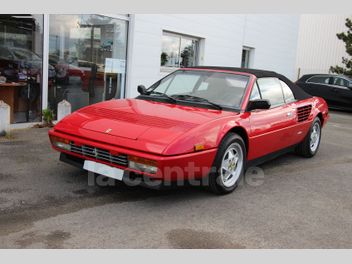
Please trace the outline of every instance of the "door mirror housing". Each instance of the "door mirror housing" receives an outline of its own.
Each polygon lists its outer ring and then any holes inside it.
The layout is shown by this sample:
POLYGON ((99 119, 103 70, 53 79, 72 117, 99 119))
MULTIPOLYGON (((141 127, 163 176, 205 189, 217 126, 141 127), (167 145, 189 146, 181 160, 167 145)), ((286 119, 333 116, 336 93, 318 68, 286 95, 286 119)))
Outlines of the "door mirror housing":
POLYGON ((147 94, 148 93, 146 87, 143 85, 138 85, 137 89, 140 94, 143 95, 147 94))
POLYGON ((348 86, 348 88, 352 89, 352 81, 351 81, 348 86))
POLYGON ((253 100, 249 101, 247 108, 247 111, 250 111, 258 109, 263 109, 263 110, 268 109, 272 106, 271 105, 269 101, 269 100, 259 99, 261 100, 253 100))

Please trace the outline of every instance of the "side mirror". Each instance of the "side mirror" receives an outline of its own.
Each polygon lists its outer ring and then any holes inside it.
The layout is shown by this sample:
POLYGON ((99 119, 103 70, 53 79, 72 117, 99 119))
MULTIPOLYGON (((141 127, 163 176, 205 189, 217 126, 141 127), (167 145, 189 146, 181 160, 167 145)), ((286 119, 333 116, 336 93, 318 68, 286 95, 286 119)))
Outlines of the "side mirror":
POLYGON ((270 102, 268 101, 270 100, 264 100, 260 99, 262 100, 257 100, 249 101, 247 108, 247 111, 251 111, 257 109, 269 109, 271 106, 270 102))
POLYGON ((350 82, 348 86, 348 88, 352 89, 352 82, 350 82))
POLYGON ((147 94, 147 90, 145 86, 143 85, 138 85, 137 89, 140 94, 143 95, 147 94))

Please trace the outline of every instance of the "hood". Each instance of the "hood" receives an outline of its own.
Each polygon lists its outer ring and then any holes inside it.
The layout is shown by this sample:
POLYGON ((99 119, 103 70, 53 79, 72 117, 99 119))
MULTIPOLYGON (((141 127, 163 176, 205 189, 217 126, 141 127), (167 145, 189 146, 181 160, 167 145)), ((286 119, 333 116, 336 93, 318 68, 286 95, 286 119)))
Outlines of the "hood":
POLYGON ((166 147, 180 137, 191 130, 211 121, 234 114, 233 112, 224 111, 188 106, 177 105, 137 99, 121 99, 117 100, 110 100, 83 108, 67 117, 57 124, 54 128, 60 131, 94 139, 116 145, 136 149, 147 152, 162 154, 166 147))

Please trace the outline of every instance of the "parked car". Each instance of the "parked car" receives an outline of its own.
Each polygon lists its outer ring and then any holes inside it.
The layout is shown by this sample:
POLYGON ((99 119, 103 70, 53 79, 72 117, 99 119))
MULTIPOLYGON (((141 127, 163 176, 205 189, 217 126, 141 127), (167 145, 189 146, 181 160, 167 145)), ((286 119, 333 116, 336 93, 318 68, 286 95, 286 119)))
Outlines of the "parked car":
POLYGON ((296 83, 296 84, 304 89, 308 93, 315 96, 319 96, 323 98, 327 101, 329 107, 332 108, 352 111, 352 79, 346 76, 341 75, 321 74, 308 74, 301 77, 296 83))
POLYGON ((68 84, 69 82, 69 78, 72 77, 80 77, 81 80, 85 79, 84 78, 84 71, 82 70, 78 67, 72 64, 66 62, 58 56, 53 54, 52 54, 50 55, 49 56, 49 63, 55 67, 56 73, 56 79, 59 84, 68 84))
MULTIPOLYGON (((33 113, 40 113, 41 111, 40 103, 42 72, 42 66, 43 60, 39 55, 28 49, 10 46, 0 45, 0 75, 5 77, 7 82, 19 82, 26 83, 27 85, 19 87, 18 92, 19 97, 26 101, 26 120, 29 121, 33 113)), ((48 86, 51 87, 55 81, 56 72, 54 67, 49 64, 48 67, 48 86)))
POLYGON ((95 88, 100 87, 104 87, 104 69, 105 65, 87 61, 85 60, 80 60, 76 58, 66 58, 66 60, 62 59, 58 56, 54 54, 49 55, 49 60, 50 64, 54 65, 56 70, 56 79, 59 84, 68 84, 71 77, 80 77, 82 84, 81 89, 86 92, 89 92, 89 86, 92 80, 95 88))
POLYGON ((141 179, 141 183, 160 182, 164 184, 181 180, 200 180, 208 185, 213 192, 222 194, 231 192, 236 188, 248 167, 265 161, 286 152, 295 150, 304 157, 310 158, 316 154, 320 144, 322 127, 328 121, 328 106, 322 98, 312 97, 282 75, 269 71, 223 67, 203 67, 178 69, 147 89, 143 86, 137 87, 140 95, 134 99, 115 99, 85 107, 64 118, 49 133, 52 147, 61 153, 61 160, 93 172, 117 179, 141 179))
MULTIPOLYGON (((0 45, 0 70, 9 81, 15 81, 13 82, 22 81, 26 81, 28 77, 33 78, 37 81, 41 80, 36 80, 37 76, 41 75, 42 67, 42 58, 38 55, 30 50, 22 48, 16 47, 12 47, 0 45)), ((53 80, 56 74, 55 69, 52 65, 49 64, 48 71, 48 75, 49 81, 53 80)))

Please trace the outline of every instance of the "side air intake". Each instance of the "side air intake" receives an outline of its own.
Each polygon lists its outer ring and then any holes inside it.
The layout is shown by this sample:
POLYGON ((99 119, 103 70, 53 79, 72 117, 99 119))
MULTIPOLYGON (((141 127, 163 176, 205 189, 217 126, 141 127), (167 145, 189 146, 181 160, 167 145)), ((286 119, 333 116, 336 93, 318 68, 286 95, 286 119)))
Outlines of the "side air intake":
POLYGON ((307 120, 310 114, 312 109, 312 105, 305 105, 307 106, 298 107, 297 110, 298 122, 303 122, 307 120))

